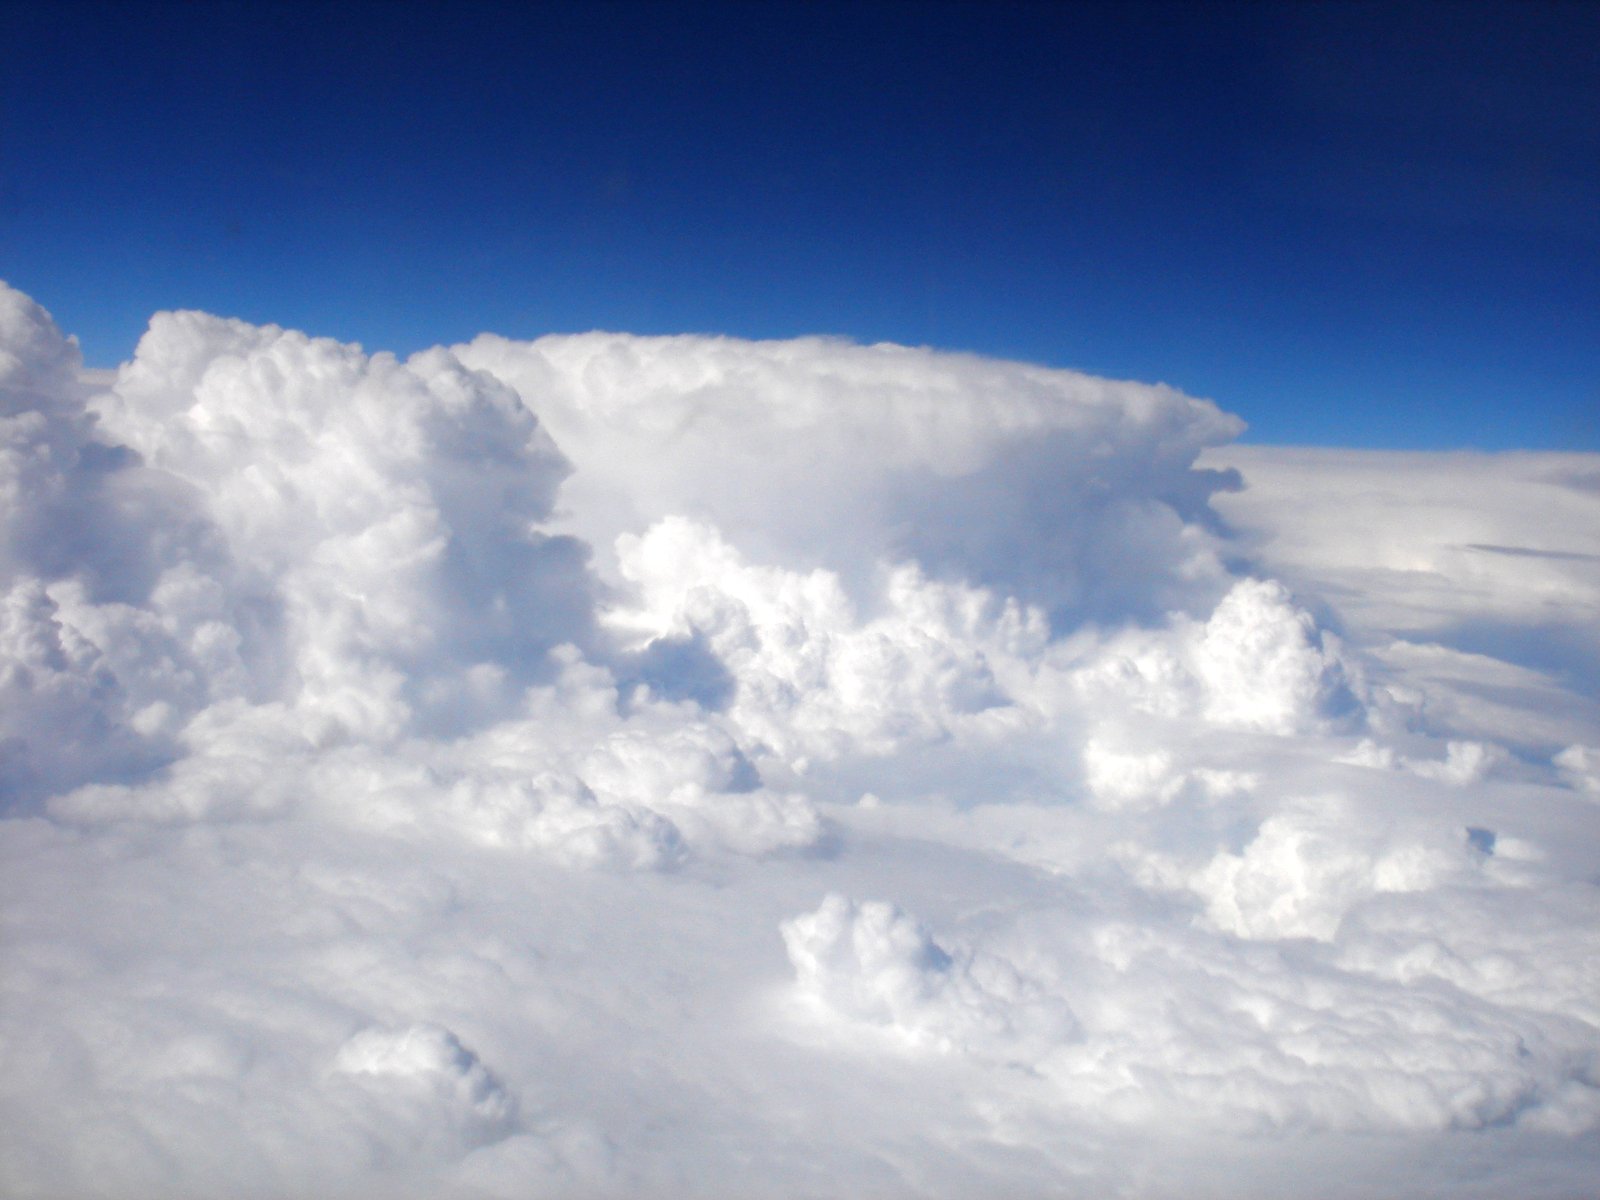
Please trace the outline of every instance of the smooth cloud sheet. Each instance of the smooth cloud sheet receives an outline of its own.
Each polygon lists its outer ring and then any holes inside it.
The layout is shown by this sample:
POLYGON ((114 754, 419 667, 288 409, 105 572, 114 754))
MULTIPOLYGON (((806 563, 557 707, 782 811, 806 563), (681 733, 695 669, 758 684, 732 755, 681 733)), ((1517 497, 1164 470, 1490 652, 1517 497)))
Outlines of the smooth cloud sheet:
POLYGON ((1586 456, 1390 457, 1229 447, 1239 422, 1174 390, 895 346, 594 335, 437 348, 406 359, 197 313, 161 313, 115 379, 83 377, 75 346, 32 299, 0 286, 0 954, 0 1182, 15 1197, 933 1195, 1228 1196, 1575 1195, 1600 1171, 1600 741, 1592 631, 1600 625, 1600 463, 1586 456))

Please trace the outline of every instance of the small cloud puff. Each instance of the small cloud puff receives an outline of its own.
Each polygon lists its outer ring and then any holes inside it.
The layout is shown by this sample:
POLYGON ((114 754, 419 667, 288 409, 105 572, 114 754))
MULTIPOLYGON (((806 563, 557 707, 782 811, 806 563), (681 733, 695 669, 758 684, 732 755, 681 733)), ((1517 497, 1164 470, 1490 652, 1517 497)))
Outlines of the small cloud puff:
POLYGON ((1403 764, 1407 769, 1423 777, 1459 787, 1464 787, 1482 780, 1508 757, 1502 748, 1475 741, 1449 740, 1446 745, 1446 753, 1443 760, 1419 759, 1403 759, 1403 764))
POLYGON ((1205 717, 1219 724, 1271 733, 1289 734, 1358 716, 1360 709, 1357 688, 1333 635, 1318 629, 1310 615, 1294 606, 1287 588, 1274 581, 1247 579, 1236 583, 1206 622, 1193 651, 1197 672, 1205 687, 1205 717))
POLYGON ((1596 799, 1600 799, 1600 747, 1575 744, 1566 748, 1554 757, 1553 763, 1572 787, 1596 799))
POLYGON ((891 904, 873 901, 858 903, 831 893, 816 910, 783 922, 781 931, 799 990, 821 1013, 892 1033, 908 1046, 973 1054, 986 1059, 1035 1058, 1076 1035, 1076 1021, 1067 1003, 1000 955, 946 950, 915 920, 891 904))
POLYGON ((1464 876, 1476 865, 1467 844, 1453 837, 1428 840, 1390 837, 1385 830, 1361 830, 1340 800, 1331 797, 1287 807, 1265 820, 1241 853, 1221 852, 1191 879, 1190 885, 1205 902, 1207 917, 1215 927, 1241 937, 1269 939, 1296 938, 1332 939, 1351 908, 1378 893, 1425 892, 1454 876, 1464 876))
POLYGON ((1319 628, 1311 615, 1296 605, 1286 587, 1275 581, 1246 578, 1235 582, 1204 622, 1174 614, 1166 631, 1130 630, 1111 637, 1100 653, 1076 670, 1075 686, 1091 703, 1111 702, 1153 715, 1198 719, 1220 728, 1287 736, 1357 727, 1365 720, 1364 685, 1335 636, 1319 628))
POLYGON ((414 1154, 421 1148, 456 1156, 507 1137, 516 1130, 518 1106, 515 1096, 451 1031, 438 1025, 420 1024, 399 1029, 369 1028, 354 1035, 341 1046, 331 1065, 332 1074, 349 1082, 361 1098, 355 1102, 374 1111, 364 1119, 380 1124, 385 1138, 393 1141, 390 1153, 414 1154))
POLYGON ((1250 792, 1259 780, 1248 772, 1199 766, 1180 768, 1177 754, 1162 748, 1144 750, 1118 745, 1118 739, 1102 734, 1090 737, 1084 745, 1083 756, 1086 783, 1091 801, 1102 810, 1127 812, 1159 808, 1181 799, 1198 801, 1250 792))
POLYGON ((891 570, 875 598, 882 614, 863 621, 835 574, 819 569, 803 573, 770 566, 751 566, 711 527, 675 518, 660 522, 641 537, 626 535, 617 544, 622 574, 637 590, 637 606, 615 608, 606 617, 611 626, 640 640, 697 637, 725 668, 734 688, 727 715, 752 745, 792 762, 856 755, 880 756, 957 733, 1014 727, 1019 719, 999 672, 1044 650, 1049 636, 1042 614, 978 589, 928 580, 913 565, 891 570))

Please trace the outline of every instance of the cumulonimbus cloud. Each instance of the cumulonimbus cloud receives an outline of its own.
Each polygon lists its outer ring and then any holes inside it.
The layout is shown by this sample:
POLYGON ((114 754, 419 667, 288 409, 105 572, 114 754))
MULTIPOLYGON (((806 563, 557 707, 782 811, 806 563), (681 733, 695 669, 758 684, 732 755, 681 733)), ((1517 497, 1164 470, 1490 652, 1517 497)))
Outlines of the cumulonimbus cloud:
MULTIPOLYGON (((74 344, 30 298, 0 287, 0 873, 8 930, 0 1014, 0 1168, 16 1196, 451 1195, 1101 1194, 1136 1186, 1144 1195, 1441 1193, 1414 1165, 1448 1144, 1518 1194, 1564 1195, 1592 1175, 1600 1099, 1594 746, 1575 733, 1590 702, 1536 662, 1422 619, 1416 578, 1354 576, 1317 512, 1271 529, 1244 479, 1213 463, 1239 422, 1175 390, 905 347, 596 334, 519 343, 489 336, 407 358, 197 313, 160 314, 115 379, 85 379, 74 344), (1352 1156, 1371 1134, 1349 1179, 1271 1174, 1263 1164, 1352 1156)), ((1600 597, 1561 559, 1563 614, 1600 597)), ((1523 597, 1483 618, 1510 647, 1523 597)), ((1487 509, 1473 544, 1514 544, 1487 509)), ((1306 483, 1338 491, 1347 465, 1306 483)))

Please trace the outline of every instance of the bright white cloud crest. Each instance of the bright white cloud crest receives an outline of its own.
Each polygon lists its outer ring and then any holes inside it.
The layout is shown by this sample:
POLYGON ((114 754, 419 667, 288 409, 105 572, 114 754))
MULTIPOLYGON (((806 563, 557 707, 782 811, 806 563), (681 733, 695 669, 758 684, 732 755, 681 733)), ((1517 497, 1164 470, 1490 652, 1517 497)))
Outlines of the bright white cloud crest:
POLYGON ((1271 500, 1274 486, 1375 504, 1359 458, 1281 475, 1267 452, 1222 450, 1238 422, 1173 390, 899 347, 593 335, 435 349, 407 359, 196 313, 161 314, 109 389, 81 382, 76 347, 29 298, 0 287, 0 852, 5 853, 0 1172, 7 1195, 1276 1195, 1455 1194, 1436 1156, 1485 1170, 1490 1193, 1567 1195, 1592 1176, 1600 1121, 1600 965, 1593 656, 1554 668, 1539 633, 1575 646, 1599 599, 1600 467, 1586 459, 1497 461, 1495 500, 1459 518, 1469 549, 1441 548, 1439 504, 1392 512, 1370 571, 1326 508, 1271 500), (1485 592, 1468 612, 1438 578, 1520 557, 1539 564, 1499 608, 1485 592), (1573 515, 1572 544, 1532 544, 1516 470, 1573 515))

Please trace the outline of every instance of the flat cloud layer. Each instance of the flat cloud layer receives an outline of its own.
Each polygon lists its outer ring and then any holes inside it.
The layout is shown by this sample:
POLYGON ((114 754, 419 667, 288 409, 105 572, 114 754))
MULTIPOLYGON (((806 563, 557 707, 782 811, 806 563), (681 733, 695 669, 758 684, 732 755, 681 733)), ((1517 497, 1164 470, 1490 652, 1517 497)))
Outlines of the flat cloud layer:
POLYGON ((407 359, 198 313, 161 313, 114 380, 83 377, 75 346, 33 300, 0 285, 0 913, 0 1182, 15 1197, 933 1195, 1311 1196, 1577 1194, 1600 1171, 1600 748, 1593 630, 1600 626, 1600 460, 1582 456, 1384 456, 1230 448, 1238 421, 1174 390, 904 347, 590 334, 518 343, 490 336, 407 359))

